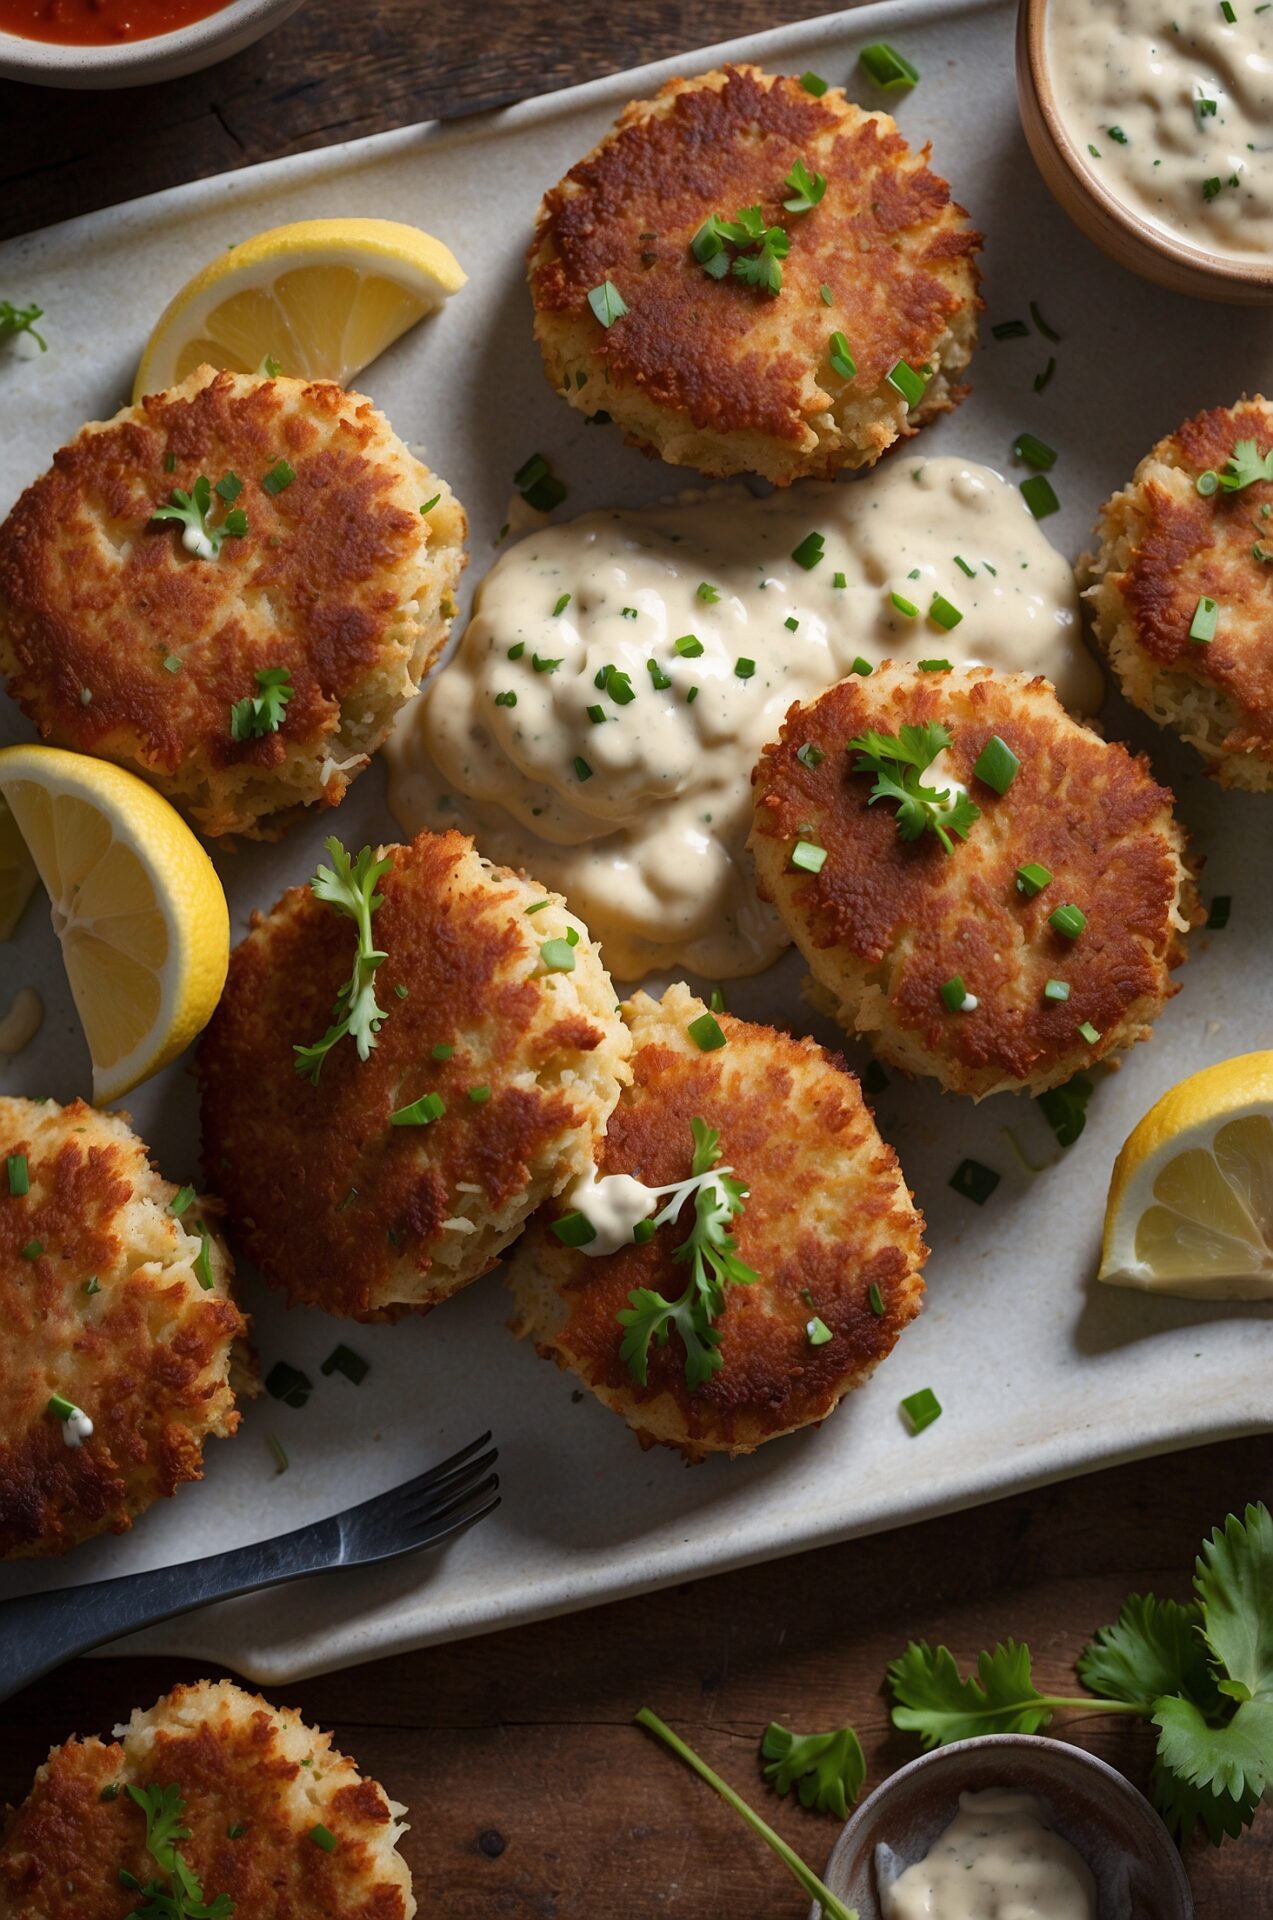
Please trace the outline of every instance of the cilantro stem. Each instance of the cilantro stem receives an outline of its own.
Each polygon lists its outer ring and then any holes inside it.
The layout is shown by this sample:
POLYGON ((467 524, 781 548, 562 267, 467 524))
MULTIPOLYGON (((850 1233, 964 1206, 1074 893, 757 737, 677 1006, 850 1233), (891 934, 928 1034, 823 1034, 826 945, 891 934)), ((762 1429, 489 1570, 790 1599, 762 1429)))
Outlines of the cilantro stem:
POLYGON ((716 1773, 650 1709, 642 1708, 635 1717, 636 1723, 655 1736, 702 1779, 742 1817, 782 1861, 792 1876, 809 1897, 819 1902, 826 1920, 860 1920, 857 1911, 846 1907, 814 1873, 795 1851, 760 1817, 736 1791, 716 1773))

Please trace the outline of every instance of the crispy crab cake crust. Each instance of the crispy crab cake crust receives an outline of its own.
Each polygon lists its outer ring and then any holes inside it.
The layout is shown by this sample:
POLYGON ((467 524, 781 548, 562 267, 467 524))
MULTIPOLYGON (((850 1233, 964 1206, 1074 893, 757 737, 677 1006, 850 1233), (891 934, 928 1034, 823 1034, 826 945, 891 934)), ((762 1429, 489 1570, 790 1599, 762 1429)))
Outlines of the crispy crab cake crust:
POLYGON ((605 411, 636 445, 709 475, 757 472, 776 484, 873 464, 890 445, 956 404, 976 335, 979 235, 928 164, 929 148, 913 153, 888 115, 865 113, 834 87, 817 99, 793 79, 741 65, 667 83, 654 98, 629 104, 611 133, 544 196, 529 256, 536 331, 549 380, 573 406, 590 415, 605 411), (781 293, 773 297, 730 276, 714 281, 694 258, 689 245, 705 219, 756 204, 790 235, 781 293), (785 179, 797 159, 827 177, 826 195, 808 214, 784 211, 785 179), (935 371, 913 412, 885 377, 900 359, 935 371), (607 329, 592 314, 587 293, 608 278, 629 309, 607 329), (844 332, 858 369, 848 381, 830 365, 830 335, 844 332))
POLYGON ((1195 481, 1204 470, 1222 470, 1240 440, 1253 440, 1262 456, 1273 446, 1273 404, 1258 395, 1230 407, 1206 410, 1157 443, 1137 468, 1129 485, 1105 502, 1097 528, 1098 550, 1080 563, 1096 634, 1127 698, 1160 725, 1174 729, 1201 754, 1222 786, 1260 790, 1273 788, 1273 534, 1273 482, 1258 482, 1239 491, 1200 496, 1195 481), (1188 634, 1202 596, 1216 600, 1220 610, 1213 642, 1197 645, 1188 634))
POLYGON ((850 677, 787 716, 779 742, 766 749, 754 774, 756 809, 751 841, 762 897, 772 900, 810 966, 819 996, 849 1033, 864 1033, 880 1056, 906 1072, 933 1075, 949 1090, 979 1097, 1003 1090, 1041 1091, 1150 1034, 1150 1024, 1176 989, 1169 972, 1185 958, 1182 934, 1202 916, 1170 792, 1154 783, 1147 761, 1070 719, 1045 680, 975 668, 930 674, 887 662, 868 678, 850 677), (845 743, 869 729, 896 735, 901 725, 943 722, 954 737, 929 782, 961 781, 982 813, 949 858, 931 831, 908 843, 896 831, 896 807, 886 800, 870 805, 872 775, 852 772, 845 743), (1021 768, 1003 797, 974 776, 972 766, 995 734, 1017 755, 1021 768), (1061 903, 1076 903, 1087 916, 1087 929, 1073 942, 1049 926, 1049 914, 1061 903), (828 852, 820 874, 790 869, 792 844, 809 836, 828 852), (1016 868, 1038 862, 1055 876, 1032 900, 1016 888, 1016 868), (975 1011, 948 1013, 939 989, 957 975, 978 1002, 975 1011), (1044 983, 1056 976, 1071 985, 1066 1002, 1044 1000, 1044 983), (810 742, 824 755, 811 769, 797 755, 810 742), (1077 1031, 1086 1021, 1101 1035, 1092 1046, 1077 1031))
POLYGON ((423 833, 393 854, 371 927, 385 958, 375 984, 388 1016, 366 1062, 347 1038, 329 1052, 316 1085, 296 1073, 294 1048, 322 1035, 356 950, 353 924, 300 887, 289 890, 232 954, 225 992, 199 1050, 205 1163, 217 1171, 232 1240, 292 1299, 365 1320, 432 1306, 487 1270, 534 1209, 590 1162, 593 1144, 628 1077, 629 1040, 598 952, 559 896, 481 859, 465 835, 423 833), (389 1115, 431 1093, 442 1096, 446 1114, 430 1125, 392 1126, 389 1115), (539 948, 576 932, 573 971, 545 971, 539 948), (468 1090, 486 1087, 490 1098, 474 1102, 468 1090), (528 918, 526 908, 547 898, 548 906, 528 918))
POLYGON ((97 1112, 79 1100, 67 1107, 0 1096, 0 1158, 25 1157, 30 1191, 0 1206, 0 1557, 52 1556, 102 1532, 122 1532, 159 1497, 201 1476, 201 1448, 207 1435, 231 1435, 239 1424, 229 1378, 232 1350, 247 1326, 227 1292, 232 1266, 204 1201, 174 1217, 168 1206, 179 1190, 152 1170, 145 1147, 119 1114, 97 1112), (93 1434, 76 1448, 67 1444, 48 1403, 55 1392, 83 1410, 93 1422, 93 1434), (207 1222, 211 1289, 201 1287, 194 1268, 202 1250, 196 1220, 207 1222))
MULTIPOLYGON (((87 425, 22 496, 0 531, 0 663, 11 693, 48 741, 123 763, 151 781, 205 833, 270 837, 303 807, 336 805, 445 643, 464 557, 465 515, 445 484, 414 458, 369 400, 328 383, 217 373, 204 366, 170 392, 151 395, 106 422, 87 425), (233 507, 247 513, 247 535, 224 539, 218 560, 206 561, 183 549, 183 526, 151 518, 177 487, 188 492, 202 473, 213 483, 232 473, 243 485, 233 507), (286 668, 293 688, 281 726, 261 738, 236 741, 230 732, 231 705, 258 692, 256 671, 286 668), (296 478, 275 494, 261 483, 282 457, 296 478)), ((228 509, 214 492, 214 525, 228 509)))
POLYGON ((52 1750, 23 1805, 9 1813, 0 1838, 0 1911, 13 1920, 127 1920, 141 1896, 120 1884, 121 1867, 144 1886, 160 1875, 145 1847, 145 1814, 124 1789, 177 1786, 187 1806, 180 1823, 190 1831, 177 1849, 201 1882, 205 1901, 224 1894, 242 1920, 411 1920, 417 1909, 409 1871, 397 1848, 403 1810, 293 1710, 276 1708, 229 1681, 177 1686, 147 1711, 136 1711, 116 1742, 76 1738, 52 1750), (317 1824, 326 1827, 338 1844, 328 1853, 309 1837, 317 1824))
POLYGON ((541 1215, 510 1261, 509 1280, 518 1308, 513 1330, 531 1337, 541 1355, 576 1373, 601 1401, 625 1418, 645 1448, 661 1442, 696 1462, 711 1452, 746 1454, 764 1442, 826 1418, 846 1393, 866 1380, 919 1310, 922 1295, 923 1227, 892 1149, 880 1139, 855 1077, 816 1043, 721 1014, 727 1046, 703 1054, 687 1032, 706 1007, 683 984, 669 986, 660 1003, 640 992, 624 1007, 634 1046, 632 1084, 622 1095, 598 1150, 597 1174, 632 1173, 653 1187, 689 1176, 694 1116, 720 1131, 721 1158, 750 1189, 745 1209, 733 1227, 741 1258, 763 1276, 760 1285, 729 1287, 720 1327, 724 1365, 711 1381, 689 1392, 679 1339, 651 1348, 648 1385, 638 1386, 619 1357, 622 1330, 615 1320, 634 1288, 651 1288, 671 1298, 684 1292, 687 1268, 670 1257, 685 1232, 667 1226, 648 1243, 595 1259, 561 1245, 541 1215), (832 1332, 828 1343, 812 1347, 805 1329, 815 1313, 832 1332), (885 1311, 877 1316, 868 1296, 877 1285, 885 1311))

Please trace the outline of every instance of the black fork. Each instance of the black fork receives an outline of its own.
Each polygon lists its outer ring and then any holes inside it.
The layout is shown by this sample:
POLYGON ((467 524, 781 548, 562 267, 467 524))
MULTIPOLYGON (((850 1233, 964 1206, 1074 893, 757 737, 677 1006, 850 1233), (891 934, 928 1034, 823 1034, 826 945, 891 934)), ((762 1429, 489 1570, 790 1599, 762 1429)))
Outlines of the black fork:
POLYGON ((333 1568, 369 1565, 433 1546, 485 1517, 499 1505, 496 1449, 488 1432, 443 1462, 406 1483, 330 1517, 279 1536, 192 1562, 0 1601, 0 1702, 63 1662, 108 1641, 211 1602, 226 1599, 333 1568))

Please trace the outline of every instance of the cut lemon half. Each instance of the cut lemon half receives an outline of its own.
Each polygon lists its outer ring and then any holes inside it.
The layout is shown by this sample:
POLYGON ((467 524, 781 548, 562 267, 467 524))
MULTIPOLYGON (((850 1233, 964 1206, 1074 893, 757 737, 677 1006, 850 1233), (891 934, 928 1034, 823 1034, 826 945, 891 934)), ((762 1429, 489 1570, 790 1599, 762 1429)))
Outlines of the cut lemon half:
POLYGON ((4 799, 0 795, 0 942, 12 938, 24 909, 38 882, 38 874, 13 816, 4 799))
POLYGON ((171 805, 137 776, 100 759, 38 744, 0 749, 0 788, 48 894, 70 984, 92 1057, 94 1102, 112 1102, 178 1055, 208 1022, 221 994, 228 964, 229 926, 225 896, 208 854, 171 805))
POLYGON ((283 375, 334 381, 344 386, 400 336, 465 284, 466 277, 451 251, 436 238, 407 224, 373 218, 311 219, 271 229, 225 251, 193 277, 169 303, 145 347, 134 384, 133 399, 175 386, 202 363, 248 374, 272 360, 283 375))
POLYGON ((1141 1120, 1122 1148, 1113 1170, 1105 1220, 1100 1280, 1196 1298, 1273 1299, 1273 1051, 1238 1056, 1199 1071, 1169 1091, 1141 1120))

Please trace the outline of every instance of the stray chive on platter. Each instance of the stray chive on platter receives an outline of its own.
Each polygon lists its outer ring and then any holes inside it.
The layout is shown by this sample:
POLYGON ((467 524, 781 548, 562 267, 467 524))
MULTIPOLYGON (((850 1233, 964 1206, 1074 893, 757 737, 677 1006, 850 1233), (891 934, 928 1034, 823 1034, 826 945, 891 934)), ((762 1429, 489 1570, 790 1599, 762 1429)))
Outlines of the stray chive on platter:
MULTIPOLYGON (((152 1630, 147 1648, 225 1659, 250 1678, 275 1681, 869 1531, 1123 1458, 1268 1424, 1268 1303, 1181 1300, 1099 1283, 1103 1200, 1118 1151, 1159 1098, 1200 1069, 1271 1046, 1264 948, 1273 865, 1267 794, 1206 777, 1225 755, 1189 718, 1156 725, 1156 693, 1120 640, 1126 595, 1103 562, 1121 492, 1148 454, 1192 506, 1241 514, 1250 594, 1273 591, 1261 538, 1269 439, 1248 419, 1160 443, 1163 428, 1270 388, 1273 354, 1257 314, 1205 312, 1130 279, 1073 232, 1035 174, 1015 120, 1010 6, 884 2, 522 104, 474 133, 428 127, 233 175, 0 247, 0 513, 89 419, 105 420, 127 399, 146 333, 182 282, 256 229, 345 214, 427 223, 469 279, 355 379, 429 480, 412 505, 454 550, 456 500, 468 515, 467 569, 439 621, 460 638, 484 575, 583 512, 636 514, 682 492, 723 486, 747 530, 781 526, 772 617, 739 619, 729 581, 695 553, 685 561, 686 620, 662 628, 641 592, 619 593, 576 700, 568 745, 514 824, 495 820, 482 780, 537 713, 558 726, 589 610, 578 577, 537 580, 532 637, 508 632, 466 764, 425 793, 498 860, 502 833, 529 873, 524 941, 543 995, 582 994, 599 951, 620 1000, 689 982, 679 1074, 730 1073, 741 1018, 841 1050, 925 1222, 924 1308, 906 1325, 903 1276, 873 1276, 854 1304, 862 1351, 892 1351, 825 1423, 742 1459, 708 1459, 688 1477, 670 1451, 641 1455, 624 1424, 507 1332, 510 1297, 496 1272, 391 1327, 282 1303, 235 1246, 264 1384, 230 1445, 208 1445, 204 1482, 67 1560, 0 1566, 0 1594, 158 1566, 294 1527, 392 1484, 491 1425, 507 1477, 501 1512, 410 1578, 248 1602, 152 1630), (795 80, 805 101, 887 112, 951 190, 950 235, 983 234, 981 313, 961 308, 965 365, 897 351, 884 366, 814 237, 835 211, 835 174, 815 141, 785 158, 763 208, 712 205, 677 258, 696 302, 746 301, 781 325, 798 297, 839 424, 763 507, 727 448, 685 448, 664 419, 622 420, 597 389, 640 315, 641 278, 613 260, 585 278, 568 328, 535 332, 523 266, 542 196, 607 135, 628 102, 740 62, 795 80), (973 1100, 886 1062, 803 997, 802 929, 756 895, 737 792, 717 779, 721 714, 768 714, 757 745, 790 747, 770 786, 789 821, 778 891, 832 902, 846 847, 823 800, 836 779, 852 781, 879 871, 919 858, 940 875, 983 860, 1041 773, 1028 742, 1055 738, 1054 809, 1083 809, 1085 793, 1063 791, 1067 731, 1096 711, 1104 737, 1150 759, 1116 763, 1141 806, 1156 782, 1189 838, 1178 996, 1155 1007, 1117 1075, 1102 1063, 1110 1023, 1083 983, 1107 905, 1067 883, 1047 807, 1031 805, 1032 843, 1006 847, 1001 910, 1032 935, 1040 1029, 1065 1035, 1064 1073, 1040 1089, 973 1100), (1003 565, 971 512, 955 538, 892 571, 893 506, 846 538, 843 499, 893 501, 907 467, 952 463, 1001 475, 1015 539, 1003 565), (662 700, 693 747, 683 845, 714 849, 706 879, 680 851, 616 884, 597 824, 607 808, 637 846, 658 808, 623 755, 662 700), (1014 668, 1078 675, 1059 703, 1006 706, 975 740, 950 703, 973 671, 981 613, 1012 591, 1014 668), (1087 551, 1108 663, 1104 703, 1080 637, 1068 568, 1087 551), (906 444, 868 449, 842 399, 866 382, 906 444), (700 908, 716 886, 751 960, 729 969, 700 908), (834 631, 833 669, 781 689, 773 661, 806 659, 834 631), (913 711, 884 712, 887 659, 914 662, 913 711), (852 682, 848 730, 819 732, 819 694, 852 682), (568 860, 581 897, 523 851, 568 860), (865 621, 857 555, 880 590, 865 621), (620 427, 663 449, 662 461, 624 444, 620 427), (842 471, 884 451, 875 475, 842 471)), ((427 694, 404 704, 390 756, 335 772, 344 801, 229 855, 209 841, 238 946, 254 913, 330 871, 309 912, 340 960, 335 1004, 306 1002, 294 1086, 316 1115, 353 1072, 375 1073, 419 1013, 377 940, 399 910, 375 854, 426 823, 399 816, 427 694)), ((679 1291, 621 1301, 613 1353, 620 1386, 691 1352, 705 1394, 780 1263, 798 1259, 799 1222, 779 1242, 728 1128, 688 1105, 679 1164, 650 1188, 687 1186, 677 1217, 638 1216, 640 1258, 666 1261, 679 1291), (769 1271, 748 1260, 748 1235, 765 1231, 769 1271)), ((163 477, 164 534, 201 565, 235 568, 245 542, 308 511, 304 462, 282 447, 259 467, 163 477)), ((0 1096, 87 1096, 87 1065, 55 938, 37 896, 0 949, 0 1027, 20 989, 38 988, 45 1019, 21 1053, 0 1054, 0 1096)), ((465 1071, 462 1035, 434 1040, 385 1107, 388 1151, 425 1155, 460 1127, 475 1141, 502 1099, 504 1061, 465 1071)), ((220 1276, 221 1216, 203 1212, 197 1089, 181 1060, 128 1093, 123 1105, 172 1186, 190 1256, 220 1276)), ((929 969, 926 1019, 967 1066, 997 1007, 973 921, 929 969)), ((303 721, 311 689, 266 652, 225 707, 234 752, 265 757, 303 721)), ((1235 595, 1195 568, 1181 585, 1180 648, 1201 674, 1236 633, 1235 595)), ((809 1375, 832 1365, 843 1333, 827 1300, 792 1286, 809 1375)), ((593 1273, 576 1209, 561 1205, 554 1257, 593 1273)), ((166 644, 155 679, 177 711, 191 688, 191 660, 166 644)), ((332 1232, 356 1245, 364 1199, 351 1176, 332 1232)), ((0 1205, 23 1205, 32 1171, 17 1154, 0 1175, 0 1205)), ((30 883, 0 834, 0 910, 30 883)), ((261 1028, 240 1056, 245 1085, 280 1039, 261 1028)), ((33 728, 5 701, 0 739, 26 742, 33 728)), ((75 1433, 81 1384, 50 1419, 75 1433)), ((282 1219, 291 1142, 274 1161, 282 1219)), ((659 272, 663 238, 636 236, 659 272)))

